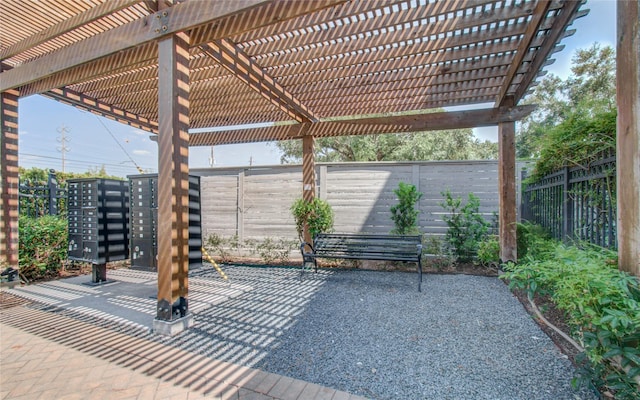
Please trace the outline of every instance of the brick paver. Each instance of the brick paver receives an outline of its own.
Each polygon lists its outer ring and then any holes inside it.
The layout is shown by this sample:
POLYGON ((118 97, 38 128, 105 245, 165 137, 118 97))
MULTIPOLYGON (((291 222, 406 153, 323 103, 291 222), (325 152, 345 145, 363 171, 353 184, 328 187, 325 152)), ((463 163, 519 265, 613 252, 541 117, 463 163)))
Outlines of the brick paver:
POLYGON ((244 400, 295 399, 358 399, 362 398, 310 383, 209 358, 146 340, 131 337, 65 317, 12 304, 0 310, 0 399, 189 399, 211 398, 244 400))

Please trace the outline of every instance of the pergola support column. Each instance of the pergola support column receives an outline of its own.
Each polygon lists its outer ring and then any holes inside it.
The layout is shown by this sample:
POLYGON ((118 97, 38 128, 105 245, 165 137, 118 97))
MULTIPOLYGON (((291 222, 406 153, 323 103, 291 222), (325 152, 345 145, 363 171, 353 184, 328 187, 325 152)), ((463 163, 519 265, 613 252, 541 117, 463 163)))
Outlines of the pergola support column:
POLYGON ((188 269, 189 265, 188 232, 188 199, 189 91, 189 42, 187 34, 181 33, 169 37, 158 42, 159 65, 158 72, 159 129, 158 140, 159 151, 158 172, 158 283, 157 316, 154 322, 154 330, 161 334, 173 335, 191 326, 194 320, 188 310, 188 269))
POLYGON ((618 109, 617 124, 617 219, 618 261, 620 269, 640 278, 640 115, 640 7, 640 0, 618 1, 617 6, 617 105, 618 109))
MULTIPOLYGON (((302 167, 303 171, 303 199, 308 202, 312 201, 315 197, 316 190, 315 185, 315 171, 314 146, 315 138, 309 134, 302 137, 303 145, 303 163, 302 167)), ((307 227, 305 225, 304 234, 304 239, 307 243, 311 243, 312 239, 307 227)))
POLYGON ((516 174, 515 151, 515 122, 503 122, 499 124, 499 160, 498 171, 499 181, 499 229, 500 259, 502 262, 517 261, 516 214, 516 174))
POLYGON ((17 90, 10 90, 0 93, 0 123, 1 127, 0 140, 0 263, 5 263, 14 268, 18 268, 18 251, 19 187, 18 154, 18 102, 19 94, 17 90))

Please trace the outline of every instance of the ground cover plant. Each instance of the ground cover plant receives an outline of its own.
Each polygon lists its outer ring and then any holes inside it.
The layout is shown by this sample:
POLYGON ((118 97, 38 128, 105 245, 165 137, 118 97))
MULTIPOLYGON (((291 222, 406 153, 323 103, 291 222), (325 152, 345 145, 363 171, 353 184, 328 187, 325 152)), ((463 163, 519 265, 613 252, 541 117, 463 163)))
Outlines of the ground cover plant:
POLYGON ((571 334, 583 351, 576 359, 580 368, 576 382, 590 380, 605 397, 620 399, 640 399, 640 284, 637 278, 618 270, 613 252, 590 245, 565 245, 534 234, 528 231, 529 242, 527 255, 517 265, 510 263, 503 267, 506 271, 503 277, 511 288, 524 290, 530 300, 547 295, 557 308, 562 311, 571 334))

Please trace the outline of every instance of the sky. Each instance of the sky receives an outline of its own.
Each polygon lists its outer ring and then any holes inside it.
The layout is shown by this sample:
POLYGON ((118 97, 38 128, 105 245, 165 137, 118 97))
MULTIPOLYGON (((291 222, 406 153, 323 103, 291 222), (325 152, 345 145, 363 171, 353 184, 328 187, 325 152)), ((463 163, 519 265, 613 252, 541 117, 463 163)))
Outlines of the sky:
MULTIPOLYGON (((19 165, 24 167, 53 168, 61 172, 64 158, 64 170, 68 172, 83 172, 104 167, 108 174, 122 177, 138 173, 136 165, 146 172, 157 172, 157 144, 150 140, 150 134, 121 123, 115 122, 38 95, 19 99, 19 165)), ((576 20, 571 28, 577 29, 576 34, 561 41, 566 46, 563 51, 554 55, 556 62, 545 69, 565 79, 570 73, 571 60, 576 49, 589 47, 595 42, 615 47, 616 17, 614 0, 589 0, 584 7, 591 10, 587 16, 576 20)), ((252 143, 247 144, 215 146, 213 150, 215 167, 279 164, 281 154, 274 143, 252 143)), ((205 168, 211 165, 211 147, 191 147, 189 151, 189 168, 205 168)), ((481 140, 497 141, 497 127, 474 129, 475 136, 481 140)))

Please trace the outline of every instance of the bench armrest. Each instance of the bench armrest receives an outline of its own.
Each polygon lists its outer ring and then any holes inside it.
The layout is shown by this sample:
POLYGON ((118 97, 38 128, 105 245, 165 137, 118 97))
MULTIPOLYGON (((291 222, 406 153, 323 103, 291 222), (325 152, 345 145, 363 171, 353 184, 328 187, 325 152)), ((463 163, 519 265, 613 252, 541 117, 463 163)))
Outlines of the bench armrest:
POLYGON ((315 250, 312 245, 312 244, 306 242, 302 242, 300 246, 301 254, 304 256, 306 254, 315 254, 315 250), (305 252, 305 247, 307 247, 312 251, 309 253, 310 252, 305 252))
POLYGON ((418 258, 421 258, 422 252, 423 247, 422 244, 418 244, 417 247, 417 252, 418 258))

